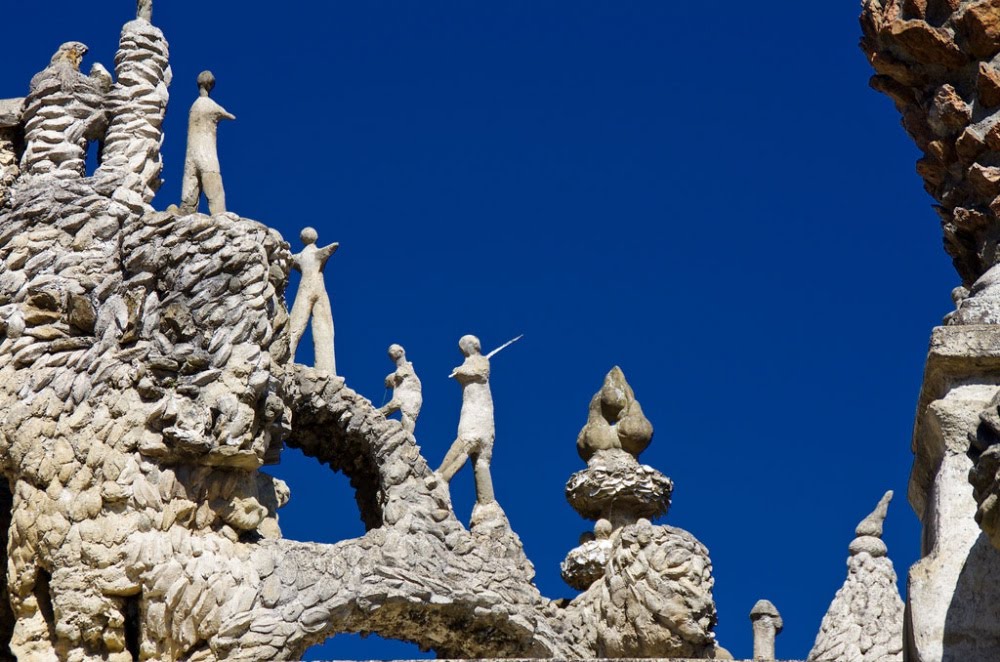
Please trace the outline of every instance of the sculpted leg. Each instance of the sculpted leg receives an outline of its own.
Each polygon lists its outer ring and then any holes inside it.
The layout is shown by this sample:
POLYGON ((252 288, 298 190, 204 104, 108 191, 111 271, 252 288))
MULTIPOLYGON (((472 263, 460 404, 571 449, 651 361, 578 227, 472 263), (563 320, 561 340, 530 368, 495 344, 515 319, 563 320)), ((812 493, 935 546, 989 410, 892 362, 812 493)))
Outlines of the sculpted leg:
POLYGON ((404 412, 401 415, 401 423, 404 430, 412 434, 415 429, 415 418, 408 414, 404 412))
POLYGON ((495 501, 494 493, 490 470, 490 458, 478 453, 473 457, 473 461, 477 499, 478 504, 487 504, 495 501))
MULTIPOLYGON (((397 400, 393 397, 387 404, 383 406, 378 410, 382 415, 387 417, 396 411, 400 411, 400 405, 397 400)), ((405 429, 405 423, 404 426, 405 429)))
POLYGON ((328 371, 332 374, 336 374, 336 370, 334 346, 334 330, 331 310, 329 300, 324 291, 315 296, 315 302, 312 308, 312 330, 315 353, 315 360, 314 365, 316 369, 328 371))
POLYGON ((297 296, 293 304, 289 319, 289 348, 291 360, 295 361, 295 353, 300 340, 308 323, 313 301, 303 293, 297 296))
POLYGON ((467 443, 461 439, 457 439, 450 448, 437 472, 445 482, 449 482, 456 472, 461 469, 469 458, 467 450, 467 443))
POLYGON ((221 174, 218 172, 203 172, 201 176, 202 185, 207 199, 210 214, 214 215, 226 212, 226 205, 225 194, 222 182, 221 174))
POLYGON ((182 190, 180 210, 186 214, 193 213, 197 211, 200 195, 200 191, 199 178, 196 170, 191 163, 186 162, 182 180, 182 190))

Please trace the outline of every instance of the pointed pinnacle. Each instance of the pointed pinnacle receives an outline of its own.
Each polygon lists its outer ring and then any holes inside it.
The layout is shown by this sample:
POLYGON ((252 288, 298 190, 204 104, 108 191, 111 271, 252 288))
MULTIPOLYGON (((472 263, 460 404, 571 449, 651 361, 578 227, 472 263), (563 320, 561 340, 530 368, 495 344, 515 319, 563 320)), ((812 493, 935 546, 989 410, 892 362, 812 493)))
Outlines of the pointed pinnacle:
POLYGON ((886 517, 889 503, 893 496, 893 490, 888 490, 879 502, 874 511, 858 524, 855 532, 858 537, 865 536, 872 536, 877 538, 881 538, 883 531, 883 524, 886 517))

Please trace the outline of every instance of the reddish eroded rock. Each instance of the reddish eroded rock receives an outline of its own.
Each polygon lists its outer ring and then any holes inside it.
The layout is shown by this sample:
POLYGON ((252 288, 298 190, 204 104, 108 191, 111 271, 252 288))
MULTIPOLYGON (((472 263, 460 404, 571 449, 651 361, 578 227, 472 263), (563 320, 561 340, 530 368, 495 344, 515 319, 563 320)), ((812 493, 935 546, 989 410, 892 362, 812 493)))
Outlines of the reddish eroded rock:
POLYGON ((977 81, 977 94, 980 102, 984 107, 991 108, 1000 105, 1000 71, 992 64, 981 62, 979 66, 977 81))
POLYGON ((922 64, 931 64, 954 68, 960 67, 968 61, 966 57, 954 42, 950 33, 946 29, 932 27, 922 20, 898 20, 890 23, 888 29, 890 40, 894 42, 912 58, 922 64))
POLYGON ((989 110, 1000 106, 1000 67, 991 60, 1000 50, 1000 0, 868 0, 863 3, 861 46, 875 71, 870 85, 891 98, 902 116, 904 128, 924 154, 917 162, 917 170, 925 182, 925 189, 939 202, 946 248, 965 286, 970 286, 993 265, 1000 236, 1000 218, 990 205, 997 195, 992 167, 1000 166, 1000 129, 989 110), (976 210, 975 222, 969 222, 969 214, 958 210, 976 210))
POLYGON ((956 21, 956 26, 965 48, 970 55, 976 58, 988 58, 1000 51, 1000 0, 982 0, 969 6, 959 16, 956 21))
POLYGON ((904 18, 913 19, 926 19, 928 4, 927 0, 903 0, 903 14, 904 18))
POLYGON ((972 111, 968 104, 961 98, 951 84, 945 84, 939 88, 934 97, 929 115, 929 123, 938 135, 950 135, 955 133, 966 126, 972 117, 972 111))

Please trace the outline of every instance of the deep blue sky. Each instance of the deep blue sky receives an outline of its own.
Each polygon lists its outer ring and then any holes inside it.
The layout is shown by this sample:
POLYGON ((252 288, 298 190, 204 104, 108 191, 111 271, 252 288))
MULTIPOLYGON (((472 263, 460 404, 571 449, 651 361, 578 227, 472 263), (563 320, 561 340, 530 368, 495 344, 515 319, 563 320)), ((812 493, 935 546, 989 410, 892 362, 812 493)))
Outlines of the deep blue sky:
MULTIPOLYGON (((165 184, 155 203, 161 209, 179 198, 188 105, 196 96, 195 76, 208 67, 219 81, 213 97, 239 118, 220 128, 220 155, 230 210, 275 226, 299 250, 298 229, 315 225, 323 242, 342 242, 326 271, 334 308, 338 368, 351 387, 380 403, 390 342, 403 343, 423 380, 425 401, 416 437, 434 467, 454 437, 461 389, 445 377, 460 360, 458 337, 476 332, 488 349, 521 332, 526 337, 492 362, 498 429, 493 466, 497 495, 538 571, 537 585, 549 597, 571 596, 557 565, 588 525, 563 500, 565 479, 584 466, 574 448, 591 397, 612 365, 621 365, 657 432, 643 460, 675 479, 674 505, 664 522, 689 530, 709 547, 715 570, 720 642, 738 657, 751 655, 750 608, 758 598, 769 598, 785 616, 778 656, 803 658, 841 581, 853 528, 887 488, 897 490, 885 533, 891 556, 902 575, 919 554, 919 524, 905 500, 912 421, 930 329, 948 312, 956 278, 941 247, 939 224, 913 166, 917 156, 890 101, 867 88, 869 68, 858 47, 857 2, 722 2, 454 0, 278 3, 160 0, 154 18, 171 42, 175 77, 167 123, 165 184)), ((61 42, 80 39, 93 49, 87 59, 112 67, 119 30, 134 2, 7 2, 0 51, 0 97, 21 96, 61 42)), ((292 501, 280 515, 286 537, 332 542, 363 533, 347 480, 292 451, 275 472, 291 485, 292 501)), ((313 658, 414 657, 413 646, 341 637, 310 653, 313 658)), ((468 468, 452 484, 456 511, 467 520, 473 497, 468 468)))

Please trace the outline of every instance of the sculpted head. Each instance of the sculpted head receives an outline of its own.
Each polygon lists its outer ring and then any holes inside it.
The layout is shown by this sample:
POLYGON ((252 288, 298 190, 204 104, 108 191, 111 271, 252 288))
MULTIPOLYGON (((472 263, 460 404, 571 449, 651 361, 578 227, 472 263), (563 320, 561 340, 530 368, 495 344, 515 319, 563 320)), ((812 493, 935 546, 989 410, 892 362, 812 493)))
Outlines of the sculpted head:
POLYGON ((388 349, 388 354, 391 360, 397 361, 405 357, 405 350, 401 345, 397 344, 391 344, 388 349))
POLYGON ((459 347, 463 354, 468 357, 474 354, 479 354, 481 350, 480 340, 475 335, 464 335, 459 341, 459 347))
POLYGON ((205 94, 209 93, 215 88, 216 80, 211 71, 205 70, 200 73, 197 78, 197 83, 200 91, 204 92, 205 94))
POLYGON ((300 236, 300 240, 306 245, 310 245, 316 243, 318 239, 318 233, 314 228, 310 227, 306 227, 301 231, 300 236))

